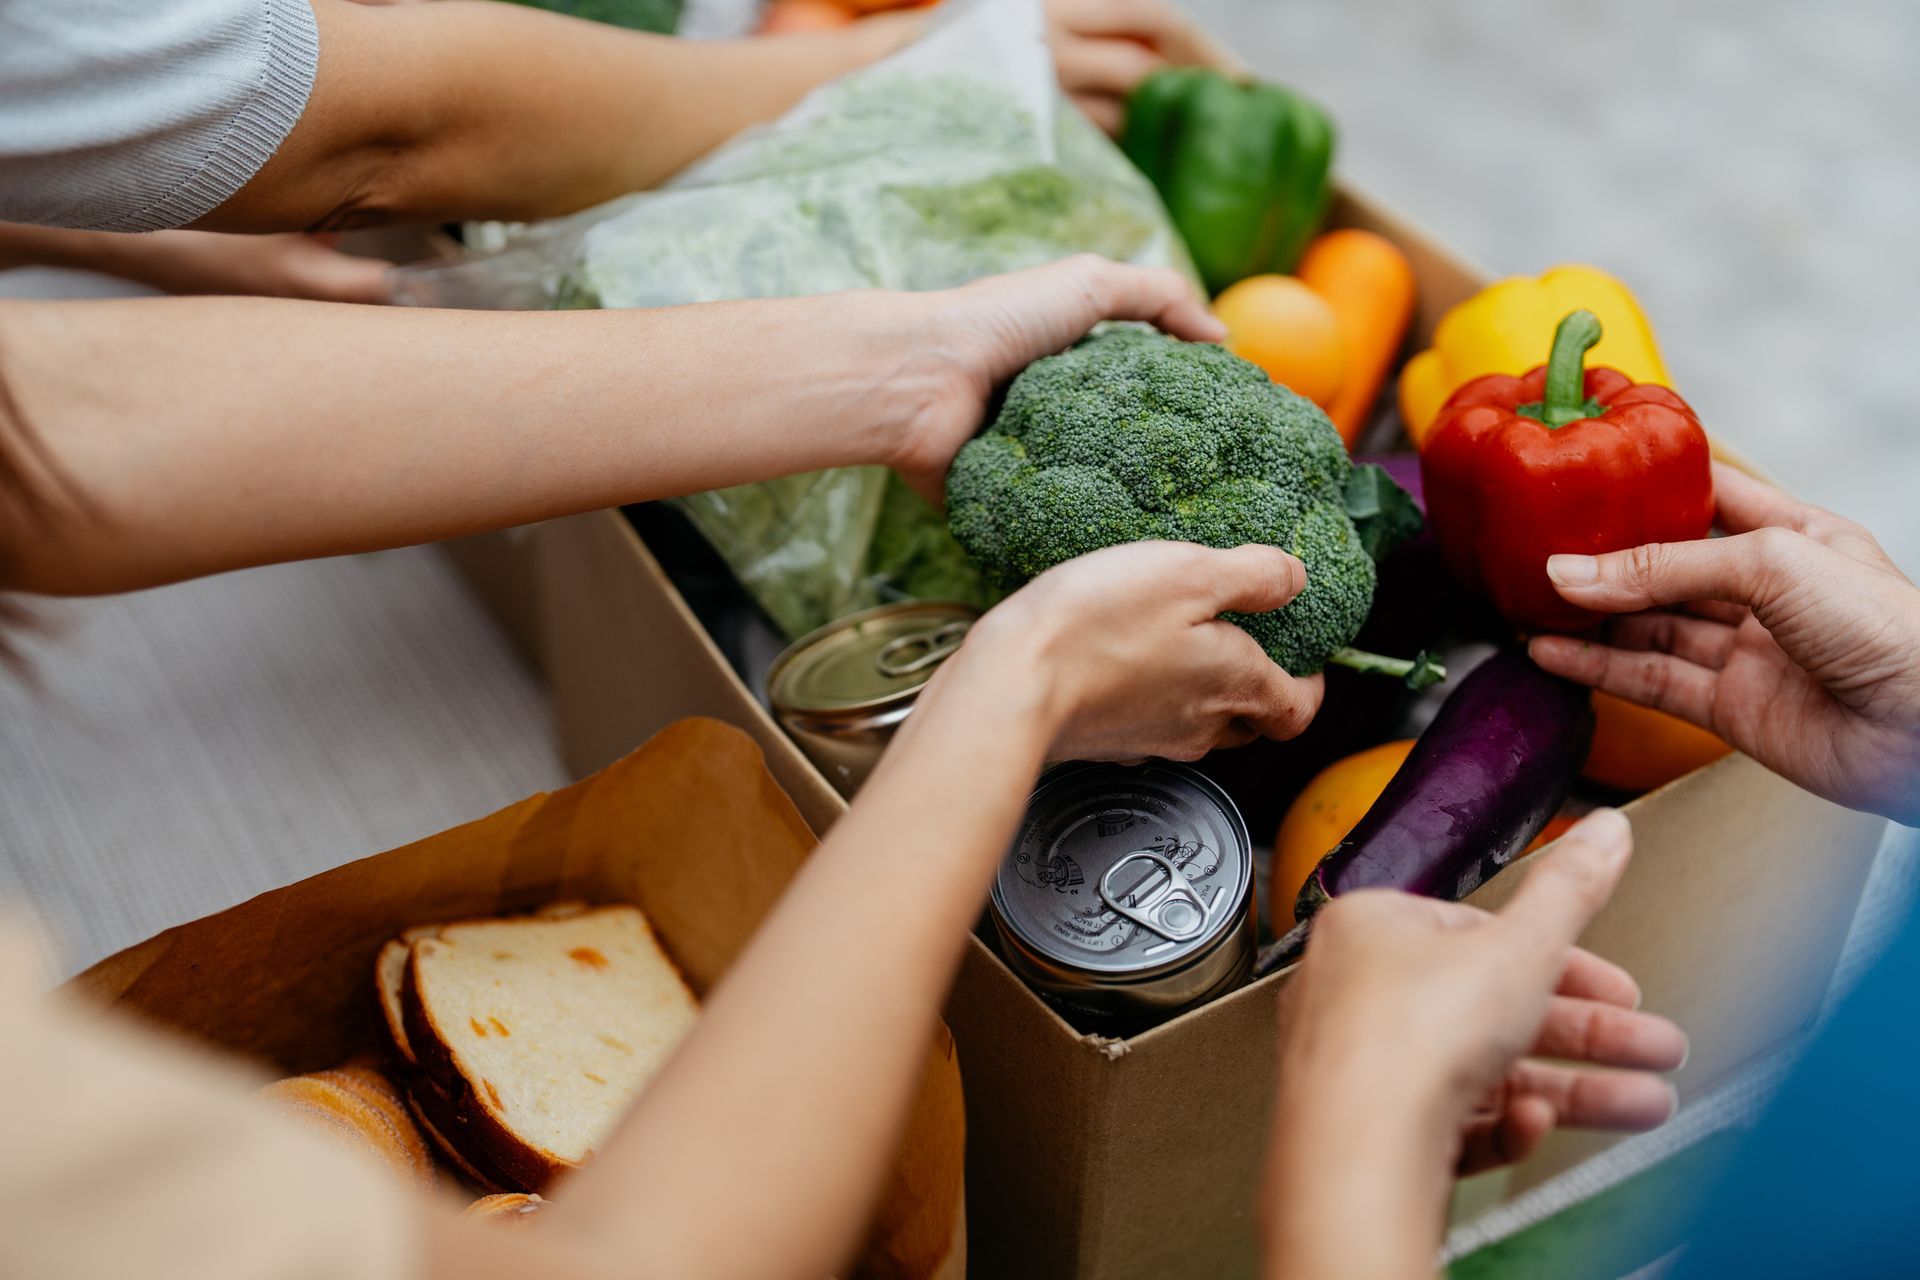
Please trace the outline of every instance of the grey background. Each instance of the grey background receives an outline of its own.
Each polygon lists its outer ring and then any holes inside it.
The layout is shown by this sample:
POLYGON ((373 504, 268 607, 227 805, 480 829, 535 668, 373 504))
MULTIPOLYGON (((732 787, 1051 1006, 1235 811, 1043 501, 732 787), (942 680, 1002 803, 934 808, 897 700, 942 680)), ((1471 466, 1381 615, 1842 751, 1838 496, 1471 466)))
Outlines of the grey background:
POLYGON ((1920 571, 1920 419, 1915 353, 1920 351, 1920 166, 1920 5, 1910 0, 1666 0, 1189 0, 1186 6, 1259 70, 1319 98, 1341 126, 1340 167, 1498 274, 1533 274, 1561 261, 1587 260, 1625 278, 1651 314, 1676 383, 1709 425, 1803 495, 1867 523, 1909 573, 1920 571))

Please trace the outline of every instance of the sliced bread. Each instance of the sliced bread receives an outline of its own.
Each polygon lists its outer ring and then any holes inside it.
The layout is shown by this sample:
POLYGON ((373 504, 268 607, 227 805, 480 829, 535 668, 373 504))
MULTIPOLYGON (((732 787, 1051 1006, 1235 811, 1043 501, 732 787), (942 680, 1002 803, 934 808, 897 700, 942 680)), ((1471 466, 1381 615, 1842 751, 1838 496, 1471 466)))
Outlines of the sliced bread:
MULTIPOLYGON (((382 1037, 389 1059, 397 1069, 413 1068, 417 1063, 406 1035, 401 995, 413 943, 422 938, 436 936, 444 926, 440 924, 427 924, 407 928, 384 944, 377 954, 374 969, 374 985, 382 1037)), ((588 904, 573 899, 543 906, 533 914, 540 919, 568 919, 590 909, 588 904)))
POLYGON ((464 1130, 457 1135, 436 1122, 442 1136, 469 1152, 473 1164, 502 1170, 521 1189, 539 1191, 559 1174, 584 1162, 697 1019, 697 1002, 637 908, 612 905, 556 918, 533 917, 450 924, 412 943, 401 994, 405 1035, 422 1072, 450 1097, 464 1130))
POLYGON ((515 1184, 515 1180, 486 1159, 468 1130, 469 1125, 446 1092, 420 1072, 414 1072, 406 1090, 407 1105, 418 1128, 457 1178, 478 1191, 502 1193, 515 1184))
POLYGON ((438 933, 438 924, 411 927, 385 943, 377 954, 374 969, 374 983, 382 1036, 389 1058, 397 1068, 410 1068, 417 1063, 407 1038, 400 997, 413 942, 438 933))

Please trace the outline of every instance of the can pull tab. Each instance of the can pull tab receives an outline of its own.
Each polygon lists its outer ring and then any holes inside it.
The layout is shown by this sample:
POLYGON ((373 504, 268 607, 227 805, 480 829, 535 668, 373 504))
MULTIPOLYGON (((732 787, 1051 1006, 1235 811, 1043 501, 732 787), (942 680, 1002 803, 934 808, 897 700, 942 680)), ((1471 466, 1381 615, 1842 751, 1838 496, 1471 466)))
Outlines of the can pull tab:
POLYGON ((971 625, 970 620, 954 620, 934 629, 897 637, 882 647, 875 656, 875 665, 880 674, 890 677, 910 676, 937 664, 953 653, 963 641, 971 625))
POLYGON ((1200 936, 1206 928, 1209 910, 1180 869, 1158 852, 1140 849, 1119 860, 1101 877, 1098 888, 1101 899, 1115 913, 1172 942, 1184 942, 1200 936), (1122 871, 1131 868, 1133 876, 1131 883, 1115 887, 1122 871))

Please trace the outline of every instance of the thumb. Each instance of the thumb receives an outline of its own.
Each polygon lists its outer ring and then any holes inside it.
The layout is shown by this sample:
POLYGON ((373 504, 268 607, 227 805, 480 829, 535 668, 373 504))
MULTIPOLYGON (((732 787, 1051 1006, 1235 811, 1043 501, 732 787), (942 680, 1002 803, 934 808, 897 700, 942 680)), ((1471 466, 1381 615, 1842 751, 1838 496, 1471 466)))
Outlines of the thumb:
POLYGON ((1507 934, 1518 943, 1526 963, 1552 968, 1556 980, 1565 955, 1609 899, 1631 855, 1632 841, 1631 827, 1625 816, 1615 809, 1598 809, 1581 820, 1532 868, 1507 906, 1499 914, 1507 934))
POLYGON ((1191 282, 1173 268, 1136 266, 1117 262, 1085 252, 1046 265, 999 278, 1011 284, 1045 280, 1047 289, 1058 289, 1066 303, 1052 318, 1064 329, 1048 347, 1055 350, 1075 340, 1103 319, 1147 322, 1178 338, 1218 342, 1225 338, 1225 326, 1213 316, 1191 282))
POLYGON ((1548 557, 1545 570, 1559 594, 1573 604, 1600 612, 1629 612, 1664 605, 1711 599, 1755 608, 1765 603, 1770 583, 1804 556, 1806 539, 1784 530, 1769 528, 1730 537, 1678 543, 1653 543, 1597 556, 1559 554, 1548 557))
POLYGON ((1223 612, 1264 613, 1283 607, 1306 587, 1307 576, 1304 564, 1291 554, 1266 544, 1248 544, 1232 549, 1206 551, 1202 594, 1211 615, 1223 612))

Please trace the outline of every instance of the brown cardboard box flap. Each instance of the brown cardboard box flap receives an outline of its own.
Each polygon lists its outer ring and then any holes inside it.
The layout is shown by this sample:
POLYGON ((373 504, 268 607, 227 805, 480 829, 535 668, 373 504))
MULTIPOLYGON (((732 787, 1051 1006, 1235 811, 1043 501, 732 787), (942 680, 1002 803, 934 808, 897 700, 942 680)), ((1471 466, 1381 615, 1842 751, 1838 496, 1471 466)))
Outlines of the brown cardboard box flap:
MULTIPOLYGON (((394 850, 361 859, 173 929, 102 961, 74 979, 70 989, 285 1073, 324 1068, 372 1045, 372 961, 381 943, 408 925, 526 909, 562 899, 637 903, 698 994, 706 994, 768 913, 815 841, 748 735, 717 721, 697 718, 673 723, 626 757, 580 782, 394 850)), ((960 1275, 964 1266, 962 1191, 964 1128, 959 1072, 952 1040, 942 1026, 934 1038, 896 1168, 858 1273, 891 1278, 960 1275)))

